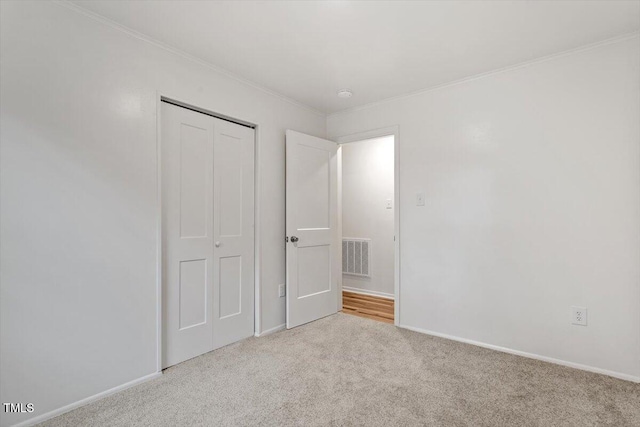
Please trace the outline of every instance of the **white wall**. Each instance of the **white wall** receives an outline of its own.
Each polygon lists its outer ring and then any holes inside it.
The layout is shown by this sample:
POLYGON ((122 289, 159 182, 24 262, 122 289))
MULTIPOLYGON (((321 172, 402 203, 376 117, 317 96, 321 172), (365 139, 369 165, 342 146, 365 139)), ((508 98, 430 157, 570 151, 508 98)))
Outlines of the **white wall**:
MULTIPOLYGON (((157 235, 156 93, 157 89, 203 108, 259 124, 259 133, 262 272, 262 331, 285 323, 284 299, 278 297, 277 285, 284 282, 284 132, 287 127, 322 137, 325 132, 325 117, 216 72, 211 68, 134 37, 59 4, 44 2, 2 2, 1 11, 1 285, 1 402, 34 402, 36 416, 155 372, 157 343, 156 293, 158 240, 157 235)), ((12 424, 30 416, 2 415, 2 425, 12 424)))
POLYGON ((360 277, 343 273, 343 287, 347 290, 352 288, 384 296, 394 296, 394 211, 393 207, 394 193, 394 136, 388 136, 364 141, 342 144, 342 219, 343 237, 371 239, 371 256, 370 269, 371 277, 360 277), (387 209, 387 200, 391 200, 391 209, 387 209))
POLYGON ((400 163, 400 252, 401 256, 400 321, 402 325, 602 369, 640 380, 640 44, 638 36, 468 81, 330 116, 327 131, 331 138, 394 125, 399 125, 400 163), (589 311, 588 327, 570 325, 570 305, 586 306, 589 311), (426 194, 426 207, 417 207, 414 198, 419 191, 426 194))

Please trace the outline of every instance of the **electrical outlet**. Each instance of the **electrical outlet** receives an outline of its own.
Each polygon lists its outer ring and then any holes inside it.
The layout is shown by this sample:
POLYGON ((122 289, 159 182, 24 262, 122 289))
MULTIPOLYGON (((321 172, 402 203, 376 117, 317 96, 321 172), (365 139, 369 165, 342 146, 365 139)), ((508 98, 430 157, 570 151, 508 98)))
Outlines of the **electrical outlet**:
POLYGON ((416 206, 425 206, 425 198, 424 193, 416 193, 416 206))
POLYGON ((286 288, 285 284, 280 284, 278 288, 279 296, 280 297, 285 297, 286 293, 286 288))
POLYGON ((587 308, 583 307, 572 306, 571 308, 572 316, 572 321, 571 323, 575 325, 587 326, 587 308))
POLYGON ((386 209, 392 209, 392 201, 391 199, 387 199, 386 202, 386 209))

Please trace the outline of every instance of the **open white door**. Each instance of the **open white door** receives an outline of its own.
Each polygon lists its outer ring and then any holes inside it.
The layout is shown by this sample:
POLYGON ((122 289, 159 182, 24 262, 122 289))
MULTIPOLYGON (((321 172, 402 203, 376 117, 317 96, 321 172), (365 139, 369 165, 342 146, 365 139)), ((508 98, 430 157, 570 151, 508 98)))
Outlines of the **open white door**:
POLYGON ((286 232, 287 236, 286 251, 286 277, 287 329, 336 313, 338 308, 337 290, 340 271, 340 252, 337 219, 338 199, 337 176, 337 143, 293 131, 286 130, 286 232))

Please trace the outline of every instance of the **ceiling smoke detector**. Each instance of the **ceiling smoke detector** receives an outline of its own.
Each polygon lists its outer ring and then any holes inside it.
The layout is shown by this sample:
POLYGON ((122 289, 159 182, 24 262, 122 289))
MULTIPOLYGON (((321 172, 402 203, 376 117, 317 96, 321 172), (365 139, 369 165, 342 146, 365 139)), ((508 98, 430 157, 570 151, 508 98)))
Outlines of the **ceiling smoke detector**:
POLYGON ((352 91, 351 91, 347 89, 343 89, 338 92, 337 95, 340 98, 351 98, 353 95, 352 91))

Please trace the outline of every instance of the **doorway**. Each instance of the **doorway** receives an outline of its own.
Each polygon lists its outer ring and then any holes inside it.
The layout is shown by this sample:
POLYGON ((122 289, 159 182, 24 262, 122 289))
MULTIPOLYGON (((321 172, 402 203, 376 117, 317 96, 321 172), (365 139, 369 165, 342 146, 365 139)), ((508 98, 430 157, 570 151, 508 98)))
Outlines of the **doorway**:
POLYGON ((254 199, 254 171, 255 129, 190 108, 161 100, 161 167, 162 303, 162 369, 254 335, 254 199))
POLYGON ((341 222, 342 270, 342 308, 345 313, 393 324, 395 320, 395 211, 395 137, 393 134, 362 140, 354 140, 341 144, 340 151, 341 222))
MULTIPOLYGON (((388 293, 389 287, 375 289, 371 286, 349 286, 348 280, 346 292, 352 292, 351 298, 361 300, 360 314, 371 316, 366 311, 374 304, 385 316, 376 316, 399 327, 401 321, 400 298, 399 142, 397 126, 339 137, 332 141, 290 130, 286 132, 286 290, 286 325, 288 329, 343 311, 343 284, 345 273, 359 273, 362 278, 374 270, 370 267, 378 242, 365 235, 344 235, 342 212, 343 197, 342 174, 342 150, 350 143, 366 142, 383 137, 392 137, 393 144, 392 157, 389 151, 382 150, 383 156, 392 162, 393 193, 383 194, 381 201, 384 209, 390 211, 393 219, 393 298, 388 293), (350 272, 349 241, 343 242, 344 236, 353 241, 353 268, 350 272), (363 245, 367 253, 365 275, 363 275, 362 259, 363 245), (343 267, 343 243, 347 254, 343 267)), ((346 304, 347 310, 356 311, 352 304, 346 304)), ((388 238, 379 243, 388 245, 388 238)))

